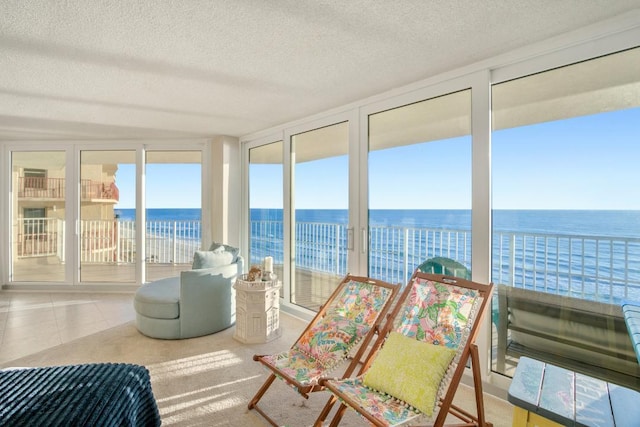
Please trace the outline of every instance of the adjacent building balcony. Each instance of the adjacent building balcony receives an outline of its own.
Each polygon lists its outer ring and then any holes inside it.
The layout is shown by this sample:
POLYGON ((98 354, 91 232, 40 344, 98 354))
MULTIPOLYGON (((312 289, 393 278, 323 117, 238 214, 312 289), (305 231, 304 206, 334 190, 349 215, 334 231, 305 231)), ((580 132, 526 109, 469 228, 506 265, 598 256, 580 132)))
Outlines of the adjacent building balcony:
MULTIPOLYGON (((65 185, 65 178, 27 177, 18 177, 18 187, 17 196, 19 200, 32 199, 45 201, 50 200, 64 200, 66 196, 65 185)), ((119 191, 114 182, 103 182, 91 180, 81 180, 81 199, 84 201, 107 201, 115 203, 119 202, 119 191)))

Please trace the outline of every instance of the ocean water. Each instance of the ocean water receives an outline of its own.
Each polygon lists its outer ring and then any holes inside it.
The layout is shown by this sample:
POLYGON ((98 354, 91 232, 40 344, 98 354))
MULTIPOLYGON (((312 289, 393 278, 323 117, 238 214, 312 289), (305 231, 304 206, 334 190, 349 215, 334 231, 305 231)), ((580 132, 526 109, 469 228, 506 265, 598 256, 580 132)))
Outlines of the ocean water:
MULTIPOLYGON (((493 231, 528 233, 544 233, 595 236, 640 237, 640 211, 576 210, 494 210, 493 215, 493 231)), ((381 226, 467 230, 471 230, 471 210, 370 210, 370 226, 381 226)), ((314 222, 348 224, 348 215, 346 210, 303 210, 296 211, 296 219, 300 222, 314 222)), ((251 214, 251 221, 282 221, 282 209, 252 209, 251 214)))
MULTIPOLYGON (((185 208, 183 209, 147 209, 147 220, 159 221, 180 220, 201 220, 201 209, 197 208, 185 208)), ((118 219, 122 221, 131 221, 135 220, 135 209, 115 209, 115 214, 118 219)))
MULTIPOLYGON (((493 217, 492 279, 497 282, 589 299, 617 302, 628 299, 640 302, 640 211, 572 210, 495 210, 493 217)), ((471 212, 467 210, 371 210, 370 214, 371 238, 369 259, 370 275, 392 282, 405 282, 415 267, 426 259, 435 256, 446 256, 470 265, 471 243, 471 212)), ((297 267, 345 274, 347 270, 346 229, 348 219, 347 210, 297 210, 296 222, 307 224, 297 229, 296 261, 297 267), (328 226, 322 224, 340 224, 328 226)), ((282 209, 252 209, 251 214, 251 263, 259 263, 266 255, 274 256, 276 264, 282 264, 284 256, 282 209)), ((200 209, 148 209, 147 233, 152 222, 166 224, 171 221, 200 221, 200 209)), ((196 240, 200 238, 199 230, 187 229, 189 234, 176 226, 178 238, 196 240)), ((116 213, 121 221, 135 220, 135 209, 118 209, 116 213)), ((153 234, 174 233, 171 224, 164 228, 153 228, 153 234)))
MULTIPOLYGON (((493 215, 493 231, 525 233, 540 233, 593 236, 640 238, 640 211, 588 210, 494 210, 493 215)), ((370 226, 379 226, 448 229, 469 231, 471 227, 471 211, 467 210, 370 210, 370 226)), ((304 209, 295 211, 297 222, 314 223, 348 224, 348 214, 346 210, 323 209, 319 210, 304 209)), ((201 220, 201 209, 147 209, 147 219, 151 221, 188 220, 201 220)), ((251 209, 251 221, 270 221, 281 222, 283 213, 281 209, 251 209)), ((116 214, 120 220, 135 220, 135 209, 116 209, 116 214)))

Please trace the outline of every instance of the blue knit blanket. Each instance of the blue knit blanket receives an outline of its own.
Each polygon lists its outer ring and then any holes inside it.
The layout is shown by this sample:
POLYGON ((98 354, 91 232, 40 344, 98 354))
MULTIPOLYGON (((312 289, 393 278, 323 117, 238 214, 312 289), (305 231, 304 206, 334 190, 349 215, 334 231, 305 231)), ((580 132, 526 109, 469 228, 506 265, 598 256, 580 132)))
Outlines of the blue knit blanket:
POLYGON ((159 426, 161 422, 156 402, 152 392, 148 370, 144 367, 130 364, 117 364, 105 363, 36 368, 0 370, 0 426, 159 426))

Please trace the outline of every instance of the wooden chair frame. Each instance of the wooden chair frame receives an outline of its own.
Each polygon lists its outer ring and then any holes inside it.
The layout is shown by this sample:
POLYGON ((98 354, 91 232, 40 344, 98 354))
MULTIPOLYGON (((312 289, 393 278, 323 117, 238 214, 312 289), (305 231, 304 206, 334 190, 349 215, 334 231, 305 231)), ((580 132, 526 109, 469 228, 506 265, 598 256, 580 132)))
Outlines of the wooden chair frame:
MULTIPOLYGON (((375 334, 379 333, 379 328, 396 297, 400 286, 362 276, 355 276, 347 274, 342 280, 336 289, 322 306, 312 320, 306 327, 292 346, 289 351, 293 349, 310 330, 327 316, 329 309, 334 307, 340 300, 348 285, 354 282, 374 286, 387 293, 386 297, 382 306, 366 334, 362 337, 353 354, 344 358, 349 360, 342 374, 343 378, 352 375, 358 365, 362 363, 363 358, 375 334)), ((318 384, 319 376, 302 381, 296 379, 269 363, 266 358, 270 355, 254 355, 253 360, 258 362, 271 371, 267 379, 252 399, 248 405, 249 410, 254 409, 259 413, 273 426, 279 425, 268 416, 258 403, 277 377, 279 378, 297 391, 303 398, 308 398, 310 393, 323 390, 324 387, 318 384)))
MULTIPOLYGON (((485 420, 485 415, 481 376, 478 351, 475 341, 483 318, 490 305, 493 289, 493 284, 486 285, 460 278, 424 273, 416 271, 400 296, 394 308, 367 357, 357 376, 363 375, 374 360, 377 352, 382 346, 388 335, 395 327, 396 316, 401 315, 412 290, 414 282, 418 279, 452 285, 477 291, 482 299, 470 329, 468 338, 460 352, 459 361, 449 383, 445 393, 438 403, 439 409, 433 425, 439 427, 444 425, 446 419, 449 413, 463 422, 454 424, 459 427, 466 426, 489 427, 493 425, 485 420), (453 405, 453 400, 466 366, 470 359, 475 392, 476 408, 476 415, 471 414, 463 409, 453 405)), ((341 403, 331 422, 330 426, 337 426, 348 408, 353 409, 375 426, 387 426, 363 410, 358 404, 343 393, 332 383, 337 380, 327 378, 323 378, 318 383, 333 394, 316 421, 315 426, 321 426, 328 416, 335 401, 340 399, 341 403)))

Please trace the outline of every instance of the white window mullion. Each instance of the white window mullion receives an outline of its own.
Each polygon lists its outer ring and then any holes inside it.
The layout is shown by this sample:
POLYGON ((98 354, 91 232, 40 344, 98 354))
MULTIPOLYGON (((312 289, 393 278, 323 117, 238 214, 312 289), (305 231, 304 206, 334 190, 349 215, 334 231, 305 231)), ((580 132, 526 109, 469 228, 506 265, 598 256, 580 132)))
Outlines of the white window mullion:
POLYGON ((146 208, 145 185, 146 151, 145 147, 141 147, 136 152, 136 242, 136 281, 141 284, 146 282, 145 271, 145 266, 144 262, 146 255, 145 244, 146 246, 146 208))
POLYGON ((78 285, 80 281, 80 237, 81 226, 80 217, 81 202, 80 197, 81 176, 80 169, 80 150, 76 147, 67 149, 67 164, 73 167, 66 167, 65 190, 67 203, 71 205, 66 209, 65 216, 65 227, 67 231, 65 235, 66 278, 70 278, 72 285, 78 285))
POLYGON ((292 241, 293 237, 293 229, 294 223, 292 220, 292 214, 294 183, 293 171, 292 167, 295 158, 291 148, 291 138, 292 136, 290 132, 285 131, 283 138, 283 222, 283 250, 284 254, 283 265, 283 299, 287 304, 291 304, 291 278, 293 266, 292 264, 294 245, 292 241))
POLYGON ((369 186, 368 173, 368 156, 369 150, 368 141, 369 137, 368 114, 359 108, 357 125, 358 129, 358 155, 357 160, 359 179, 358 185, 359 191, 359 199, 358 222, 354 230, 354 250, 356 255, 359 259, 359 268, 358 273, 364 276, 369 276, 369 203, 368 190, 369 186))

